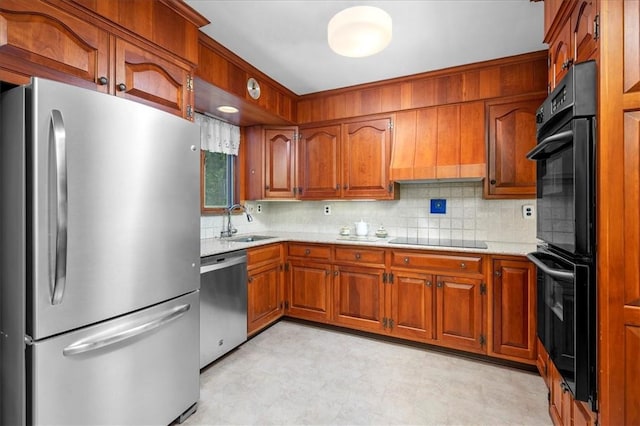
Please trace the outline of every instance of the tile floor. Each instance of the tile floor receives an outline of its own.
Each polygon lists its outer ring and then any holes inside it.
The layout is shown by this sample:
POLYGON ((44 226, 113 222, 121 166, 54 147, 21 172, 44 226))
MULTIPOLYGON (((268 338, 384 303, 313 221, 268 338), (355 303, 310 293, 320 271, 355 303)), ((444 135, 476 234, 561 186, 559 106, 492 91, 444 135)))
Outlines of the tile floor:
POLYGON ((470 425, 551 425, 547 407, 547 390, 541 378, 536 374, 414 347, 288 321, 281 321, 249 341, 236 350, 202 370, 199 409, 183 424, 188 425, 238 424, 247 425, 470 425))

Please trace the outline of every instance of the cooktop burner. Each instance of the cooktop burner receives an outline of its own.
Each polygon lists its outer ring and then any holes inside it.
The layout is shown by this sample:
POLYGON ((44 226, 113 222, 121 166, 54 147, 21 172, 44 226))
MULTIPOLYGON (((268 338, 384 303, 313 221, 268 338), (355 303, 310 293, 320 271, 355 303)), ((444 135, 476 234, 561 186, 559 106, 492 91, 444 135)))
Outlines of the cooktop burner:
POLYGON ((417 238, 399 237, 388 241, 392 244, 405 244, 431 246, 452 247, 468 248, 487 249, 487 245, 484 241, 470 240, 447 239, 417 238))

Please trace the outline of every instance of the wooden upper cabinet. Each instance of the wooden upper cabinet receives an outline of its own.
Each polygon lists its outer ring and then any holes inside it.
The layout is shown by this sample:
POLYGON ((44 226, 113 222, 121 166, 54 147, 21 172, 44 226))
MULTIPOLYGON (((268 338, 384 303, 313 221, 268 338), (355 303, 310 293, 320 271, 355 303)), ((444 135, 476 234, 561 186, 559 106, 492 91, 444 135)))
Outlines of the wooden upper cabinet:
POLYGON ((491 355, 533 364, 536 359, 536 294, 535 267, 528 260, 506 259, 493 259, 493 268, 492 304, 493 332, 491 355))
POLYGON ((392 180, 413 180, 447 178, 484 178, 486 173, 485 122, 485 103, 480 101, 419 109, 396 114, 396 125, 390 173, 392 180))
POLYGON ((389 177, 389 170, 391 150, 391 118, 386 118, 354 122, 343 125, 342 142, 342 170, 343 198, 375 198, 379 199, 394 198, 393 189, 389 177))
POLYGON ((300 199, 316 199, 339 198, 341 193, 340 158, 341 134, 341 128, 339 124, 326 126, 301 128, 300 133, 298 161, 299 161, 298 195, 300 199))
POLYGON ((297 132, 297 128, 293 127, 273 129, 269 128, 265 129, 264 143, 265 163, 265 190, 264 194, 265 198, 295 198, 296 194, 295 178, 296 154, 296 146, 295 141, 297 132))
POLYGON ((597 0, 579 0, 574 10, 571 19, 574 36, 574 56, 577 63, 586 61, 591 59, 595 59, 596 52, 598 48, 597 34, 595 33, 597 25, 598 5, 597 0))
MULTIPOLYGON (((191 74, 194 64, 175 55, 186 55, 193 59, 197 46, 197 28, 194 23, 184 24, 185 32, 166 45, 175 47, 177 54, 170 54, 137 39, 141 34, 131 34, 129 27, 120 27, 121 22, 110 21, 103 16, 91 13, 92 8, 85 9, 70 2, 55 2, 56 6, 44 1, 4 0, 0 4, 0 58, 4 69, 23 75, 43 77, 124 97, 191 119, 192 115, 193 96, 191 74)), ((179 22, 186 21, 181 14, 174 13, 158 2, 124 2, 112 1, 99 3, 110 8, 115 5, 126 6, 127 14, 117 15, 123 20, 137 19, 148 14, 135 12, 146 11, 151 6, 154 11, 147 26, 155 28, 153 35, 144 33, 160 43, 163 39, 161 28, 172 34, 179 22), (166 28, 161 24, 173 23, 166 28)), ((96 13, 104 11, 100 6, 96 13)))
POLYGON ((44 2, 31 0, 3 0, 0 4, 0 56, 2 67, 24 75, 43 77, 105 92, 108 90, 109 33, 77 17, 44 2))
POLYGON ((193 103, 193 94, 190 70, 162 58, 148 50, 121 39, 116 39, 116 49, 115 80, 114 84, 116 95, 133 100, 191 119, 193 115, 192 107, 193 103))
POLYGON ((570 19, 567 19, 560 29, 558 34, 551 43, 549 49, 549 82, 551 91, 566 74, 575 61, 572 41, 573 35, 570 19))
POLYGON ((488 177, 485 181, 485 198, 534 198, 536 193, 536 175, 535 162, 527 159, 526 155, 536 144, 536 129, 535 114, 537 109, 544 99, 544 94, 534 97, 522 98, 511 101, 502 101, 488 104, 488 177))

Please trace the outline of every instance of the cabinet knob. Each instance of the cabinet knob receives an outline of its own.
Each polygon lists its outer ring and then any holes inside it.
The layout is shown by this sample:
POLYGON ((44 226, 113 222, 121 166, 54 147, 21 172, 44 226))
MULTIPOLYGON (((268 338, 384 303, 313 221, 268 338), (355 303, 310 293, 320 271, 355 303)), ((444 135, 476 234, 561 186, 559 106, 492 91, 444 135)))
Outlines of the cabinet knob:
POLYGON ((495 185, 496 184, 496 180, 495 179, 491 179, 490 182, 491 185, 495 185))
POLYGON ((334 276, 336 276, 336 278, 339 274, 339 271, 335 270, 337 271, 334 271, 334 276))
POLYGON ((460 267, 461 269, 465 269, 466 267, 466 265, 463 261, 461 264, 460 262, 460 267))
POLYGON ((360 253, 356 253, 355 256, 355 258, 359 260, 361 258, 361 254, 360 253))
POLYGON ((265 185, 265 190, 269 190, 270 189, 269 185, 265 185))
POLYGON ((410 260, 409 259, 408 257, 405 257, 403 260, 405 264, 408 264, 410 260))
POLYGON ((328 277, 331 273, 331 271, 327 270, 325 272, 326 277, 327 275, 328 277))
POLYGON ((117 86, 118 91, 124 92, 127 89, 125 84, 123 83, 119 83, 117 86))
POLYGON ((97 81, 99 85, 107 85, 108 83, 108 78, 102 76, 100 77, 99 77, 97 81))
POLYGON ((347 184, 346 186, 345 184, 343 187, 344 190, 347 190, 348 188, 347 184))
POLYGON ((443 283, 444 282, 441 281, 437 282, 437 286, 438 288, 442 288, 443 287, 443 283))
POLYGON ((253 277, 248 277, 248 282, 252 282, 253 281, 253 277))
POLYGON ((428 287, 432 287, 432 283, 429 279, 427 282, 426 280, 426 286, 428 287))
POLYGON ((309 255, 311 253, 310 249, 306 248, 308 249, 305 249, 305 255, 309 255))

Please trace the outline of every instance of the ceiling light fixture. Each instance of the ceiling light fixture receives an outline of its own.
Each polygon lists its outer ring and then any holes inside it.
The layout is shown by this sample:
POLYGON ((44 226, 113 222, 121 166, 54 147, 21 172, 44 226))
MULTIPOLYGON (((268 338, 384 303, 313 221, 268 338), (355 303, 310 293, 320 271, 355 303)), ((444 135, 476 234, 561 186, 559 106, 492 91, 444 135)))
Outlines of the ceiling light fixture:
POLYGON ((340 55, 354 58, 370 56, 381 51, 390 43, 392 36, 392 20, 390 15, 380 8, 369 6, 356 6, 345 9, 333 16, 328 25, 328 42, 331 49, 340 55))
POLYGON ((217 107, 217 110, 224 113, 236 113, 239 111, 236 107, 224 105, 222 106, 217 107))

